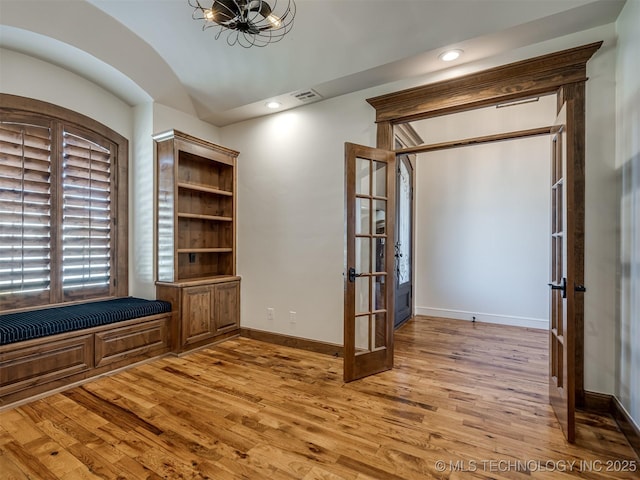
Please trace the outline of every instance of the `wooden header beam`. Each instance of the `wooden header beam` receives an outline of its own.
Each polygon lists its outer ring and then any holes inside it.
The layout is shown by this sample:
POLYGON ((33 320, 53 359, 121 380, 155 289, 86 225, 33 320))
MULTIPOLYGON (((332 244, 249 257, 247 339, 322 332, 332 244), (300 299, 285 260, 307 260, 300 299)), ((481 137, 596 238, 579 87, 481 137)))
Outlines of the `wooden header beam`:
POLYGON ((602 41, 474 73, 460 77, 413 88, 368 99, 366 101, 376 109, 376 123, 384 122, 399 123, 453 113, 536 95, 555 93, 561 86, 586 81, 586 63, 600 47, 602 41))

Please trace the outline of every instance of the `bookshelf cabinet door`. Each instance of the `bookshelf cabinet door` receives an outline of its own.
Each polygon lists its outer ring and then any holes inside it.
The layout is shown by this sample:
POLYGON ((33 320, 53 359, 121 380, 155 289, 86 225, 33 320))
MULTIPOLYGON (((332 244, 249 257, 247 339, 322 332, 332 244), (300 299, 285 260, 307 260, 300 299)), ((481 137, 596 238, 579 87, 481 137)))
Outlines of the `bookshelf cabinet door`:
POLYGON ((225 333, 239 328, 240 292, 240 284, 237 282, 220 283, 215 286, 215 314, 214 321, 216 334, 225 333))
POLYGON ((213 318, 213 313, 214 287, 210 285, 191 287, 183 289, 183 309, 181 317, 182 325, 182 345, 190 345, 211 338, 215 335, 215 328, 213 318))

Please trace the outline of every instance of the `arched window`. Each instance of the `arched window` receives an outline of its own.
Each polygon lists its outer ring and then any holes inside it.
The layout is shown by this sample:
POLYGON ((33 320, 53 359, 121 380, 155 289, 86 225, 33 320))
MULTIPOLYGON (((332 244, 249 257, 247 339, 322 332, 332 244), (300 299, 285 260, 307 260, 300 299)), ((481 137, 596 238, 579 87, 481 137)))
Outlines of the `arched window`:
POLYGON ((127 295, 127 167, 128 143, 125 138, 98 122, 78 113, 42 101, 1 94, 0 103, 0 311, 83 300, 127 295))

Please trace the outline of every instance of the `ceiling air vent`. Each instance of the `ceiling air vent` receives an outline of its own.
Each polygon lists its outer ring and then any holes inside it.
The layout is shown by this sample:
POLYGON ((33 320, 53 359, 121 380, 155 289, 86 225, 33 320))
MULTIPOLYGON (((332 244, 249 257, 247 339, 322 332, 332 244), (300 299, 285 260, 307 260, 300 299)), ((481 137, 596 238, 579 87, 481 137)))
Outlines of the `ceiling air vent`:
POLYGON ((320 100, 322 96, 312 89, 306 89, 290 94, 295 98, 304 103, 308 103, 320 100))

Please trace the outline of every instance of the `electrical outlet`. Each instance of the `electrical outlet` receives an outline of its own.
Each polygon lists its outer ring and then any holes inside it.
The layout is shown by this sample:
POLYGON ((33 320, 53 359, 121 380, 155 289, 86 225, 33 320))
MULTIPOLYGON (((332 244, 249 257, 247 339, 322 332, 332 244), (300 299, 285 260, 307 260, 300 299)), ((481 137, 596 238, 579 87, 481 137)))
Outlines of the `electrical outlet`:
POLYGON ((289 311, 289 320, 291 324, 295 324, 296 322, 296 312, 294 311, 289 311))
POLYGON ((275 312, 274 308, 267 308, 267 320, 270 321, 274 321, 275 319, 275 312))

